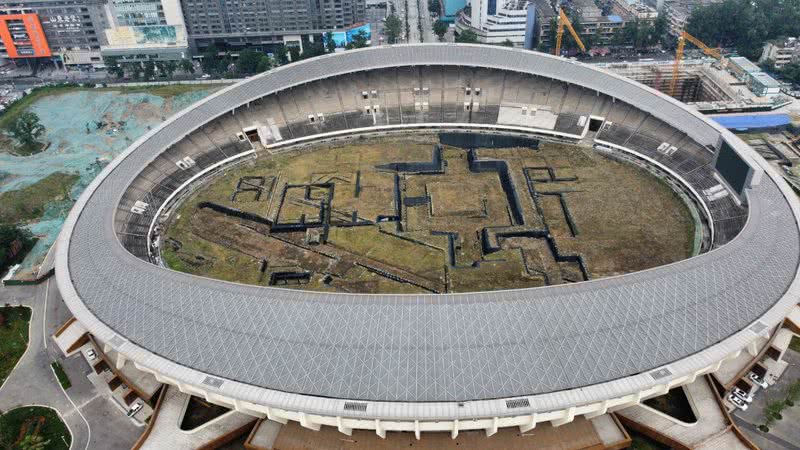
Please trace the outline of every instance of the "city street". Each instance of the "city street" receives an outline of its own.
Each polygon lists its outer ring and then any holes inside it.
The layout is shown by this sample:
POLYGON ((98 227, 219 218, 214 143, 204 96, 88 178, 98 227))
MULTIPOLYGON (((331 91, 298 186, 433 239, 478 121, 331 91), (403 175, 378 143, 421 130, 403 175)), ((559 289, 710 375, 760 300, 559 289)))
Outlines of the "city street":
POLYGON ((419 7, 419 16, 422 27, 422 41, 427 43, 438 42, 438 39, 432 30, 433 20, 429 8, 429 0, 417 0, 419 7))

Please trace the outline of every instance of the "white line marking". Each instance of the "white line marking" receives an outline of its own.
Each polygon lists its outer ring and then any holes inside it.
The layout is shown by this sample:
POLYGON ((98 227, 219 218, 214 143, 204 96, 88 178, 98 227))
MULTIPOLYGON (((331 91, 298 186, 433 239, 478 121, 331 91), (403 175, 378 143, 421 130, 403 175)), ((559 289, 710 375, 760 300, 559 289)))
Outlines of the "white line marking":
POLYGON ((46 322, 47 308, 49 293, 49 289, 50 279, 48 278, 46 286, 45 299, 44 304, 44 308, 42 318, 42 327, 43 339, 44 349, 47 350, 47 341, 46 322))
MULTIPOLYGON (((74 409, 86 424, 88 432, 87 440, 85 450, 89 450, 89 445, 91 441, 91 428, 88 421, 82 413, 78 408, 72 399, 67 393, 59 381, 51 364, 51 371, 56 379, 56 383, 62 391, 65 396, 72 405, 74 409)), ((70 445, 70 450, 72 450, 75 439, 73 439, 70 445)))

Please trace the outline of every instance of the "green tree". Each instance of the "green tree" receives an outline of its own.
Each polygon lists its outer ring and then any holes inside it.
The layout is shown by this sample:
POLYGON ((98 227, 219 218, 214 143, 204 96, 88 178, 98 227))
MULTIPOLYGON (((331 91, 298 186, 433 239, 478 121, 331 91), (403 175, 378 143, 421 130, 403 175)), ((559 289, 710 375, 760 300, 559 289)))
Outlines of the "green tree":
POLYGON ((299 47, 295 46, 292 46, 288 48, 288 51, 291 62, 295 62, 299 60, 300 60, 300 54, 301 52, 299 47))
POLYGON ((462 43, 478 43, 478 36, 474 31, 470 30, 464 30, 464 31, 455 36, 455 42, 462 43))
POLYGON ((162 70, 163 68, 163 72, 168 78, 172 78, 174 74, 178 67, 178 64, 174 61, 166 61, 163 65, 162 70))
POLYGON ((504 41, 498 44, 499 46, 512 47, 512 48, 514 47, 514 43, 509 39, 505 39, 504 41))
POLYGON ((447 32, 449 27, 448 24, 440 19, 437 19, 434 23, 432 27, 434 34, 436 34, 439 40, 440 41, 444 41, 444 37, 447 32))
POLYGON ((236 72, 243 74, 253 74, 257 72, 259 63, 264 55, 260 52, 250 49, 245 49, 239 53, 239 56, 236 62, 236 72))
POLYGON ((144 79, 149 80, 154 77, 155 73, 155 65, 153 61, 146 61, 144 64, 144 79))
POLYGON ((9 133, 19 144, 29 151, 34 151, 39 143, 38 140, 45 132, 45 128, 40 122, 38 115, 33 112, 28 111, 19 116, 11 125, 9 133))
POLYGON ((267 55, 263 55, 263 57, 259 60, 257 68, 257 72, 260 73, 270 70, 273 66, 273 60, 269 57, 267 55))
POLYGON ((800 2, 796 0, 724 0, 719 3, 714 3, 694 8, 687 22, 686 30, 709 46, 735 47, 740 55, 756 60, 760 55, 764 41, 784 36, 797 36, 800 32, 800 2))
POLYGON ((31 248, 35 242, 33 238, 33 234, 25 228, 21 228, 15 225, 7 224, 0 224, 0 275, 4 273, 10 266, 20 261, 31 248))
POLYGON ((195 72, 194 66, 191 61, 191 60, 184 58, 185 59, 181 59, 178 65, 181 71, 182 71, 186 73, 194 74, 195 72))
POLYGON ((217 47, 212 45, 207 48, 202 54, 201 66, 203 71, 208 74, 215 74, 219 72, 218 70, 219 56, 220 51, 217 47))
POLYGON ((396 43, 401 34, 402 23, 398 17, 391 13, 386 19, 384 24, 386 37, 389 44, 393 44, 396 43))
POLYGON ((300 59, 306 59, 322 55, 326 53, 326 49, 322 42, 315 42, 311 43, 306 41, 302 54, 300 55, 300 59))
POLYGON ((119 64, 119 57, 107 57, 109 56, 103 58, 104 64, 106 66, 106 70, 109 74, 113 75, 118 78, 122 78, 124 76, 124 72, 123 68, 119 64))
POLYGON ((441 5, 439 0, 429 0, 428 4, 428 8, 430 12, 437 15, 441 13, 441 5))
POLYGON ((364 48, 368 46, 368 39, 366 33, 362 30, 353 35, 351 42, 346 45, 347 50, 348 49, 364 48))
POLYGON ((333 33, 329 31, 326 35, 325 39, 326 43, 326 50, 330 53, 331 53, 335 52, 336 46, 336 44, 333 38, 333 33))
POLYGON ((18 444, 20 450, 45 450, 50 443, 50 440, 45 440, 41 435, 37 435, 27 434, 18 444))
POLYGON ((786 405, 785 401, 781 400, 768 403, 764 409, 765 426, 769 427, 773 423, 778 420, 782 419, 781 413, 786 405))

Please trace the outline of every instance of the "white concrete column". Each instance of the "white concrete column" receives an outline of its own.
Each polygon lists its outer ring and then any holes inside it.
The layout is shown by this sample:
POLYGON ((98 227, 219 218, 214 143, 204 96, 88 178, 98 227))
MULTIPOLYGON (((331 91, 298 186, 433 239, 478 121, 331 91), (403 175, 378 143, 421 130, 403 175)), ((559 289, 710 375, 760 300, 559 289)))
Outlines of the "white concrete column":
POLYGON ((458 436, 459 432, 459 419, 454 419, 451 434, 451 439, 455 439, 458 436))
POLYGON ((525 433, 526 432, 534 429, 536 425, 536 418, 537 414, 535 413, 531 415, 530 415, 529 419, 526 423, 519 425, 519 429, 521 433, 525 433))
POLYGON ((758 355, 758 351, 757 342, 754 340, 748 344, 746 348, 748 353, 749 354, 754 357, 758 355))
POLYGON ((346 435, 351 436, 352 436, 352 428, 345 427, 343 423, 343 420, 341 416, 337 416, 336 421, 337 419, 337 427, 338 431, 346 435))
POLYGON ((375 419, 375 431, 377 435, 384 439, 386 438, 386 432, 381 423, 379 419, 375 419))
POLYGON ((120 369, 124 366, 126 361, 126 357, 121 353, 117 353, 116 368, 116 369, 120 369))
POLYGON ((301 412, 299 413, 300 419, 300 424, 305 428, 310 429, 315 431, 319 431, 321 427, 321 424, 313 422, 309 418, 307 414, 301 412))
POLYGON ((566 410, 564 417, 551 421, 551 424, 555 427, 561 426, 574 420, 575 412, 576 408, 573 406, 566 410))
POLYGON ((498 432, 498 425, 499 419, 498 417, 494 417, 492 421, 492 423, 490 427, 485 429, 486 435, 488 437, 490 437, 498 432))
POLYGON ((605 400, 600 403, 600 407, 595 411, 584 415, 585 419, 589 419, 600 416, 606 413, 608 409, 608 400, 605 400))
POLYGON ((415 438, 418 440, 420 440, 421 436, 421 434, 419 422, 420 421, 416 420, 414 422, 414 430, 415 438))
POLYGON ((286 424, 288 423, 288 420, 275 414, 272 408, 267 407, 266 409, 267 417, 269 420, 277 422, 285 425, 286 424))

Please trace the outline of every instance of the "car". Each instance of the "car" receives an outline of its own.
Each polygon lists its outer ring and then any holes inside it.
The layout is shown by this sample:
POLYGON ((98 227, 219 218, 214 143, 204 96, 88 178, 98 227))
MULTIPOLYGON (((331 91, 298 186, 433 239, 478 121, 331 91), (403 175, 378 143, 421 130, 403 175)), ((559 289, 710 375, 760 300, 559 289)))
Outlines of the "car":
POLYGON ((743 390, 737 387, 734 387, 731 391, 732 394, 738 397, 748 403, 750 403, 753 401, 753 397, 750 394, 743 390))
POLYGON ((94 349, 91 348, 87 350, 86 355, 89 361, 92 361, 96 359, 97 357, 97 355, 94 349))
POLYGON ((746 402, 740 398, 732 394, 727 397, 727 400, 735 406, 743 411, 745 411, 749 408, 746 402))
POLYGON ((138 411, 142 409, 143 405, 141 402, 136 402, 130 409, 127 414, 129 418, 130 417, 134 416, 138 411))
POLYGON ((209 74, 204 74, 199 77, 199 78, 203 79, 207 79, 211 78, 211 75, 209 74))
POLYGON ((756 374, 752 372, 748 375, 748 379, 755 384, 763 389, 767 389, 768 385, 765 380, 756 374))

